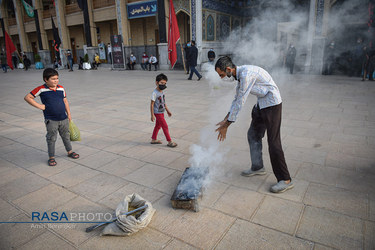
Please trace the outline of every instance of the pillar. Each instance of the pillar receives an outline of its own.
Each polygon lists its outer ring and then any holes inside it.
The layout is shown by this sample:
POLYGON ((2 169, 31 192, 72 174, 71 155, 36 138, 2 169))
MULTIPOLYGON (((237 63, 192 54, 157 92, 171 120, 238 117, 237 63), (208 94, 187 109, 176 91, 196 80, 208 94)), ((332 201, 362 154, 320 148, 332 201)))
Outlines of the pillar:
MULTIPOLYGON (((17 26, 19 37, 21 48, 22 51, 27 52, 32 52, 31 45, 25 31, 23 16, 23 12, 22 8, 23 8, 22 4, 20 0, 13 0, 13 2, 15 10, 17 25, 17 26)), ((27 53, 28 58, 32 61, 33 61, 31 56, 30 53, 27 53)))
POLYGON ((157 10, 158 16, 157 14, 158 21, 157 19, 158 23, 159 35, 160 43, 166 43, 167 41, 167 35, 166 31, 167 31, 166 21, 165 4, 165 0, 157 0, 157 10))
MULTIPOLYGON (((0 4, 0 18, 2 18, 3 19, 5 31, 9 34, 9 30, 8 15, 7 10, 5 8, 5 4, 0 4)), ((1 36, 5 35, 3 34, 5 33, 1 33, 1 36)))
POLYGON ((43 19, 43 9, 42 0, 33 0, 33 5, 36 10, 37 10, 38 14, 39 25, 40 29, 42 44, 43 50, 47 50, 49 49, 48 42, 47 34, 45 30, 43 19))
POLYGON ((96 47, 98 46, 98 42, 97 35, 96 26, 94 22, 93 9, 93 0, 87 0, 88 12, 89 14, 90 30, 92 45, 92 47, 96 47))
POLYGON ((324 51, 325 47, 327 27, 326 21, 328 17, 327 5, 327 1, 329 5, 329 1, 325 0, 310 0, 309 26, 308 27, 307 49, 307 53, 305 65, 305 73, 321 74, 323 69, 324 51))
POLYGON ((55 0, 56 18, 57 26, 59 31, 59 35, 61 40, 61 43, 60 48, 64 50, 71 49, 70 40, 70 36, 68 28, 66 25, 65 14, 65 0, 55 0))
POLYGON ((131 42, 129 41, 130 35, 130 24, 128 19, 127 10, 126 6, 128 2, 128 0, 115 0, 116 6, 117 26, 119 35, 122 35, 124 45, 126 46, 130 46, 131 42))
POLYGON ((202 30, 203 32, 202 25, 202 0, 195 0, 196 8, 196 40, 196 44, 198 51, 198 57, 197 64, 200 65, 202 60, 201 61, 202 55, 201 57, 202 51, 202 30))

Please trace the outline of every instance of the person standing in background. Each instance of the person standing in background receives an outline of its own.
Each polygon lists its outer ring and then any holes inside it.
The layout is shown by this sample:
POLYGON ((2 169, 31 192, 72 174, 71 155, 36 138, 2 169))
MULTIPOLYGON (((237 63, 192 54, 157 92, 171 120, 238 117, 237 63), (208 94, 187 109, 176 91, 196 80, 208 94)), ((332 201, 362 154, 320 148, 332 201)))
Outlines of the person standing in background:
POLYGON ((286 59, 286 66, 289 70, 290 74, 293 74, 294 67, 296 55, 296 49, 293 44, 290 44, 289 48, 287 52, 286 59))
POLYGON ((147 67, 149 59, 148 55, 147 55, 145 51, 142 56, 141 67, 143 70, 147 70, 147 67))
POLYGON ((213 62, 214 61, 216 56, 214 51, 212 47, 208 52, 208 58, 209 62, 213 62))
POLYGON ((108 63, 112 64, 112 50, 111 45, 109 42, 107 46, 108 54, 108 59, 109 57, 108 63))
POLYGON ((72 53, 70 49, 68 49, 66 55, 68 61, 68 65, 70 69, 69 71, 73 71, 73 58, 72 53))
POLYGON ((198 79, 198 82, 202 77, 202 75, 198 72, 196 68, 197 64, 198 54, 198 50, 195 45, 195 41, 191 41, 191 47, 189 52, 188 63, 190 70, 190 74, 188 80, 192 80, 193 73, 195 73, 197 75, 198 79))

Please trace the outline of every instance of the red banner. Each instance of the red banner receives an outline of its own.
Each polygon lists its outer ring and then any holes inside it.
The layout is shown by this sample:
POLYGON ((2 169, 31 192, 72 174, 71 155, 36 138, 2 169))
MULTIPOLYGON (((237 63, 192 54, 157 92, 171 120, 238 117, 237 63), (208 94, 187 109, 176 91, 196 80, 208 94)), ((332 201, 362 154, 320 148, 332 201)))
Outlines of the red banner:
POLYGON ((171 64, 171 68, 173 68, 174 67, 177 60, 177 55, 176 44, 179 40, 180 39, 180 35, 176 16, 173 4, 173 0, 170 0, 169 16, 168 35, 168 57, 171 64))
POLYGON ((9 67, 13 70, 12 57, 12 53, 16 51, 16 48, 13 43, 7 32, 4 29, 5 39, 6 49, 7 59, 7 63, 9 67))

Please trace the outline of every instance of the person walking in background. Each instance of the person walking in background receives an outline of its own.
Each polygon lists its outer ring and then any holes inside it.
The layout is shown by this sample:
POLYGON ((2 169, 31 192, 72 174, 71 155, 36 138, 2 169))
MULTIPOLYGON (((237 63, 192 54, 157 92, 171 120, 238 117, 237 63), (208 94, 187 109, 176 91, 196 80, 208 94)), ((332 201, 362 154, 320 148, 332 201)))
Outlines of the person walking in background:
POLYGON ((191 41, 191 47, 189 50, 188 63, 190 71, 190 74, 188 80, 192 80, 193 73, 195 73, 197 75, 198 79, 198 82, 202 77, 202 75, 198 72, 196 68, 197 64, 198 54, 198 50, 195 45, 195 41, 191 41))
POLYGON ((149 59, 149 71, 151 71, 151 66, 153 65, 155 69, 156 72, 157 70, 157 66, 158 62, 157 58, 153 55, 151 54, 150 58, 149 59))
POLYGON ((72 53, 70 49, 68 49, 66 53, 66 56, 68 61, 69 71, 73 71, 73 58, 72 53))
POLYGON ((26 72, 31 65, 31 62, 26 55, 27 54, 23 54, 23 62, 26 72))
POLYGON ((267 130, 267 136, 270 159, 273 171, 277 179, 278 183, 272 186, 270 191, 274 193, 281 193, 289 189, 293 188, 294 185, 291 179, 285 160, 284 154, 281 143, 280 131, 282 110, 282 99, 278 88, 274 81, 267 71, 257 66, 249 65, 236 66, 229 56, 219 58, 215 65, 215 70, 221 78, 233 76, 237 81, 236 93, 230 109, 228 113, 222 121, 217 124, 218 140, 221 141, 225 140, 228 127, 235 122, 240 111, 247 98, 250 93, 257 96, 257 103, 252 110, 252 120, 247 134, 251 158, 251 168, 241 173, 246 177, 266 174, 263 163, 262 154, 262 140, 267 130))
POLYGON ((72 119, 69 104, 66 97, 65 89, 59 83, 59 76, 57 71, 51 68, 46 68, 43 72, 43 76, 44 84, 34 89, 24 97, 24 100, 32 106, 43 111, 45 124, 47 132, 46 137, 48 148, 48 153, 49 157, 48 164, 50 166, 56 166, 55 153, 55 144, 57 137, 58 132, 62 139, 67 152, 67 156, 73 159, 78 159, 79 155, 72 151, 69 128, 69 123, 72 119), (40 97, 42 104, 38 103, 34 99, 39 96, 40 97))
POLYGON ((1 52, 0 57, 2 69, 3 69, 3 73, 7 73, 7 58, 5 53, 1 52))
POLYGON ((293 44, 290 44, 290 45, 287 52, 286 59, 286 66, 289 70, 290 74, 293 74, 294 67, 296 55, 296 49, 293 44))
POLYGON ((145 51, 142 56, 141 67, 143 70, 147 70, 147 69, 149 58, 148 56, 145 51))
POLYGON ((18 67, 18 55, 17 57, 18 52, 17 51, 13 53, 12 56, 12 61, 15 69, 19 68, 18 67))
POLYGON ((172 115, 166 104, 165 100, 165 96, 163 92, 167 87, 166 84, 168 80, 167 76, 163 74, 159 74, 156 78, 156 89, 152 92, 151 99, 150 109, 151 115, 151 120, 153 123, 156 119, 155 125, 152 136, 151 144, 162 144, 161 140, 157 140, 157 136, 161 127, 168 142, 167 146, 171 147, 175 147, 178 145, 174 142, 173 142, 170 136, 168 126, 165 120, 164 115, 165 110, 170 118, 172 115))
POLYGON ((324 62, 323 71, 323 75, 330 75, 334 72, 333 71, 335 60, 335 42, 332 40, 329 45, 329 46, 326 47, 324 55, 324 62))
POLYGON ((188 44, 187 42, 184 48, 185 54, 185 59, 187 67, 186 71, 187 70, 186 74, 189 74, 189 67, 188 62, 189 54, 191 46, 191 42, 189 40, 188 44))

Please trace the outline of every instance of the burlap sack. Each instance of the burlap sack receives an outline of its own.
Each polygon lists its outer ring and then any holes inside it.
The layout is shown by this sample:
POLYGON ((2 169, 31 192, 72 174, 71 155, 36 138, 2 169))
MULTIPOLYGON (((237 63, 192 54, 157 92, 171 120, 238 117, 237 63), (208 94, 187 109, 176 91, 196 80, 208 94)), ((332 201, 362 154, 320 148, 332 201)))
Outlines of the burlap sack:
POLYGON ((127 236, 139 231, 147 226, 150 222, 155 211, 151 203, 147 201, 136 193, 131 195, 126 196, 122 202, 117 206, 116 213, 117 221, 110 224, 105 227, 102 232, 102 235, 127 236), (129 211, 129 207, 136 208, 146 205, 147 203, 148 207, 139 214, 135 213, 136 216, 132 215, 125 216, 124 214, 129 211))

